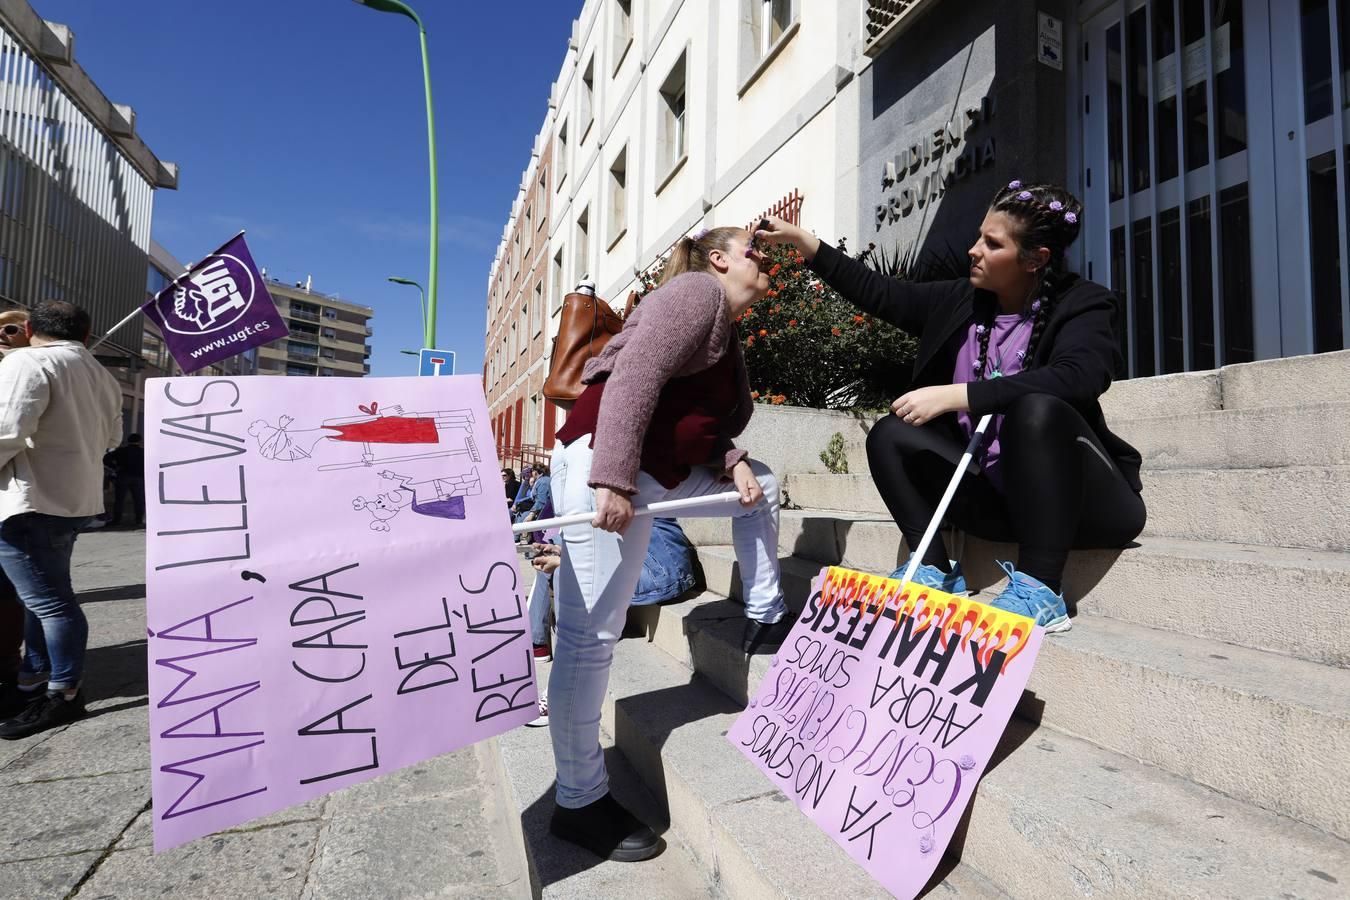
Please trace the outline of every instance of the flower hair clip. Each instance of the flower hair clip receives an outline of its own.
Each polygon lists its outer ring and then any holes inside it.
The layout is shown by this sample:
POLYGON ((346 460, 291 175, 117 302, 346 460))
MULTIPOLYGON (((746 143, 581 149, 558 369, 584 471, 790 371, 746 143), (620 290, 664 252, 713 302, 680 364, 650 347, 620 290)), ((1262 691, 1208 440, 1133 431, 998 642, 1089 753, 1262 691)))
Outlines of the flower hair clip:
POLYGON ((1033 199, 1033 194, 1029 191, 1022 191, 1017 195, 1017 199, 1023 201, 1029 201, 1033 199))
POLYGON ((1051 201, 1048 205, 1049 209, 1056 212, 1060 211, 1064 208, 1062 202, 1057 200, 1051 201))
POLYGON ((699 242, 709 233, 710 229, 704 228, 694 234, 691 238, 692 241, 699 242))
POLYGON ((1008 190, 1017 190, 1021 189, 1023 185, 1020 180, 1012 180, 1008 185, 1008 190))
POLYGON ((1070 211, 1065 214, 1064 219, 1068 224, 1077 224, 1078 220, 1077 216, 1074 212, 1070 211))

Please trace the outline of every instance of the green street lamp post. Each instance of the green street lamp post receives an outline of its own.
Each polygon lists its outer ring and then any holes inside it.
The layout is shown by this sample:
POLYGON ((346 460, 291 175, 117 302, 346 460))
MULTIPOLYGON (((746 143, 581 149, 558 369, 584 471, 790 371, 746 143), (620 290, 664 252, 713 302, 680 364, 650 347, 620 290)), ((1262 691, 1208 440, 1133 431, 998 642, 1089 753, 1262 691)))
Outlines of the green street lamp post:
POLYGON ((427 316, 425 291, 418 282, 404 278, 391 276, 386 279, 393 283, 415 286, 419 291, 423 324, 423 334, 424 346, 428 348, 434 348, 434 323, 427 316))
POLYGON ((419 28, 427 117, 430 179, 430 255, 428 284, 425 293, 427 297, 427 308, 424 315, 426 347, 435 347, 438 271, 438 228, 437 165, 434 122, 426 31, 415 11, 400 0, 354 0, 359 4, 378 11, 400 14, 411 18, 419 28))

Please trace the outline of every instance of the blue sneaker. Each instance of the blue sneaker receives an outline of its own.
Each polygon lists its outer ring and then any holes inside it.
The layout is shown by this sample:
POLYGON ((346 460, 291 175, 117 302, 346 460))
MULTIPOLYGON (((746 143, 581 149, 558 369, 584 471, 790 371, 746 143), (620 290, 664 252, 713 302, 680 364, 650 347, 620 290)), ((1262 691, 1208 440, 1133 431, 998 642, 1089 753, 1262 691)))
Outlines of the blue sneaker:
POLYGON ((1010 562, 999 561, 998 565, 1009 575, 1009 581, 1003 592, 989 605, 1032 618, 1049 633, 1066 632, 1072 628, 1063 595, 1056 593, 1040 581, 1024 573, 1018 572, 1010 562))
MULTIPOLYGON (((969 591, 958 561, 950 561, 952 570, 950 574, 942 572, 938 567, 922 563, 916 570, 913 582, 926 587, 934 588, 953 595, 968 595, 969 591)), ((891 573, 890 578, 898 580, 902 578, 907 567, 913 559, 912 555, 904 564, 891 573)))

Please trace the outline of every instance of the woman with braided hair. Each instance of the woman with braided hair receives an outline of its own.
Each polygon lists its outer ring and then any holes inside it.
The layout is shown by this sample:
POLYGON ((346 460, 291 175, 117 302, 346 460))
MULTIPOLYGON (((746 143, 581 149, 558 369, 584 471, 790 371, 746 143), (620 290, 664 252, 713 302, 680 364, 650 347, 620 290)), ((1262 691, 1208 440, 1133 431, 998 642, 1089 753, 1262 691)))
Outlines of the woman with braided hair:
MULTIPOLYGON (((1139 453, 1107 428, 1098 399, 1109 385, 1118 360, 1113 294, 1065 269, 1065 252, 1078 235, 1082 204, 1062 187, 1013 181, 995 195, 971 249, 970 279, 912 284, 884 277, 798 227, 773 218, 755 236, 772 243, 795 243, 817 274, 854 305, 919 337, 912 387, 870 431, 866 448, 873 480, 912 551, 918 543, 981 415, 995 414, 979 453, 949 508, 948 522, 981 538, 1018 544, 1017 563, 1000 562, 1010 580, 993 605, 1029 616, 1053 633, 1071 628, 1060 584, 1069 549, 1123 547, 1142 531, 1146 514, 1141 494, 1139 453)), ((918 567, 914 581, 952 593, 966 592, 964 576, 938 534, 918 567)))

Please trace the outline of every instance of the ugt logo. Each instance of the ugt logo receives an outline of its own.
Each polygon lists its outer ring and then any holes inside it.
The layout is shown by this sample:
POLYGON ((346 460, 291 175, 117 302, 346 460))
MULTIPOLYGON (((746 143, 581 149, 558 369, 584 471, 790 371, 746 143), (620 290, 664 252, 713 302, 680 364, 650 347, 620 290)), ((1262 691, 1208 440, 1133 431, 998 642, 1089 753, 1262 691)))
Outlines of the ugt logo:
POLYGON ((182 334, 206 334, 229 327, 245 314, 254 299, 255 288, 252 273, 240 260, 230 254, 218 254, 210 258, 198 269, 174 286, 172 316, 165 316, 165 323, 172 331, 182 334))

